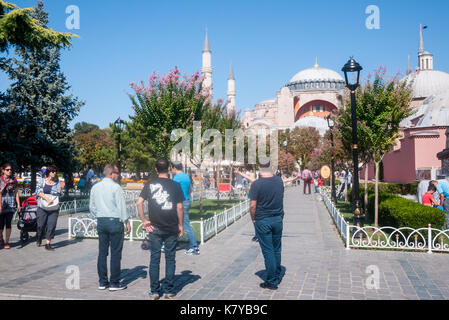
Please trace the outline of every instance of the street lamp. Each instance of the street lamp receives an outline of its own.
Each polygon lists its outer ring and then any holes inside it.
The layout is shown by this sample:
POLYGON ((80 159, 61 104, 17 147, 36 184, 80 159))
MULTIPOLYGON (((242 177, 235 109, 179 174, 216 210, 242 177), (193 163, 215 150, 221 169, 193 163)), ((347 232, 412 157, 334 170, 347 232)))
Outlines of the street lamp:
POLYGON ((125 122, 119 117, 114 123, 118 129, 118 141, 117 145, 118 153, 118 161, 119 179, 119 185, 121 182, 121 132, 122 132, 124 128, 125 122))
POLYGON ((358 146, 357 129, 356 106, 356 97, 355 93, 359 85, 360 71, 364 69, 351 57, 342 69, 345 75, 346 87, 350 90, 351 100, 352 128, 352 138, 353 160, 353 176, 354 180, 352 192, 353 200, 353 206, 355 223, 359 222, 359 226, 361 223, 361 204, 359 198, 359 184, 358 161, 358 146), (350 82, 349 77, 351 75, 355 78, 353 83, 350 82))
POLYGON ((331 159, 331 199, 336 205, 337 201, 336 196, 335 179, 334 170, 335 172, 334 155, 334 139, 333 134, 334 122, 331 118, 331 114, 329 114, 326 118, 330 132, 331 146, 332 148, 331 159))

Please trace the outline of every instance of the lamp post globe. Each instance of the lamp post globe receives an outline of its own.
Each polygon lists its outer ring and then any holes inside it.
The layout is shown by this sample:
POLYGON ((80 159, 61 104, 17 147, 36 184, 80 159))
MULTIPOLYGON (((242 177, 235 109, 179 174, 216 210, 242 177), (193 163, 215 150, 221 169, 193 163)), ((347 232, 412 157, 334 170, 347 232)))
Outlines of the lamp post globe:
POLYGON ((355 93, 359 85, 360 77, 360 73, 363 69, 360 64, 351 57, 342 69, 345 75, 346 87, 350 90, 351 102, 352 128, 352 138, 353 160, 353 184, 352 195, 353 203, 354 219, 356 224, 360 225, 362 224, 361 209, 361 204, 359 198, 359 185, 358 150, 357 124, 356 103, 356 97, 355 93), (355 81, 351 82, 350 76, 352 75, 355 81))

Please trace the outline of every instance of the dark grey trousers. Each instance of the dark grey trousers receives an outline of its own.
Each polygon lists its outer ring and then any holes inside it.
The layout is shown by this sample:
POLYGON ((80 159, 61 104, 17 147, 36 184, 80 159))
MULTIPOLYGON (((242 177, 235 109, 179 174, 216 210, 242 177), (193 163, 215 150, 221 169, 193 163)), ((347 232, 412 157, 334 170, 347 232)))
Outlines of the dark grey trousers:
POLYGON ((59 214, 59 210, 51 211, 47 211, 39 207, 37 210, 37 239, 44 239, 50 240, 54 238, 57 222, 59 214))

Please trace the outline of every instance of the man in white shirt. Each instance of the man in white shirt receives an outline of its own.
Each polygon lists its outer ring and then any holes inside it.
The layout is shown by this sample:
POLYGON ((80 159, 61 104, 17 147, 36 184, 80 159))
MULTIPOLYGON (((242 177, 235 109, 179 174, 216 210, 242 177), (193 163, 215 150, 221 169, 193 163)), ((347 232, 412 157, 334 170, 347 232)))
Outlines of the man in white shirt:
POLYGON ((99 253, 97 263, 97 269, 99 277, 99 290, 106 290, 109 286, 109 291, 116 291, 126 289, 125 285, 120 284, 121 260, 124 238, 124 223, 126 223, 127 233, 131 232, 130 231, 129 215, 126 209, 126 202, 124 196, 124 192, 117 182, 119 177, 119 172, 117 166, 112 164, 107 164, 104 170, 105 179, 101 182, 92 187, 90 198, 90 211, 97 219, 97 228, 99 239, 99 253), (111 247, 111 257, 110 262, 111 272, 110 281, 108 281, 107 262, 109 247, 111 247))

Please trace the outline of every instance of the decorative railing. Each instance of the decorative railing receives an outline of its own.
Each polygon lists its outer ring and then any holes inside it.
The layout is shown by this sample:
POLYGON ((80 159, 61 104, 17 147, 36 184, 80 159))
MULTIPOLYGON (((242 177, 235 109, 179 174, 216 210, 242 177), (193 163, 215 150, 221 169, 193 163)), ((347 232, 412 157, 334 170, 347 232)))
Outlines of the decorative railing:
POLYGON ((355 248, 380 249, 397 250, 426 251, 427 253, 438 252, 449 252, 449 230, 442 230, 434 228, 429 224, 426 228, 415 229, 407 227, 396 228, 388 226, 382 227, 366 226, 362 227, 348 224, 342 215, 329 198, 326 189, 321 188, 320 192, 324 202, 336 226, 341 237, 345 243, 346 249, 355 248))
MULTIPOLYGON (((76 200, 60 202, 59 211, 59 215, 63 215, 80 213, 89 211, 89 199, 74 199, 76 200)), ((13 218, 13 222, 17 222, 19 217, 18 218, 18 213, 16 212, 13 218)))
MULTIPOLYGON (((200 224, 200 240, 202 244, 206 241, 225 229, 230 225, 241 218, 249 212, 249 200, 246 200, 231 208, 225 210, 219 214, 214 214, 214 216, 205 220, 201 219, 200 221, 191 221, 191 224, 200 224)), ((97 227, 97 220, 92 217, 85 216, 83 217, 69 217, 68 228, 69 230, 68 235, 69 239, 76 238, 98 238, 97 227)), ((130 233, 125 235, 125 239, 132 241, 137 240, 142 240, 146 239, 147 233, 139 219, 132 219, 130 221, 131 230, 130 233)))

